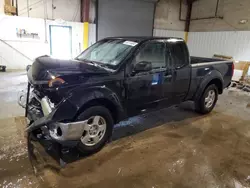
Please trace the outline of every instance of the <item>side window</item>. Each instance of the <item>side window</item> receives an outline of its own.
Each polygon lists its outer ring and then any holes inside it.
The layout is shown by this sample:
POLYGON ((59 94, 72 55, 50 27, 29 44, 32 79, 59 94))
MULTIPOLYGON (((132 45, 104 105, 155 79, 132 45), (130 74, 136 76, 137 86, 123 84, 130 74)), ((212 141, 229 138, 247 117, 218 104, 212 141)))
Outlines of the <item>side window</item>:
POLYGON ((175 69, 176 68, 180 68, 185 66, 189 64, 189 56, 187 48, 184 42, 183 41, 180 41, 176 42, 170 42, 168 43, 168 47, 170 51, 172 59, 172 63, 175 69))
POLYGON ((152 63, 152 68, 155 69, 159 68, 166 67, 165 56, 165 43, 161 42, 149 42, 143 47, 137 55, 134 63, 136 64, 142 61, 147 61, 152 63))

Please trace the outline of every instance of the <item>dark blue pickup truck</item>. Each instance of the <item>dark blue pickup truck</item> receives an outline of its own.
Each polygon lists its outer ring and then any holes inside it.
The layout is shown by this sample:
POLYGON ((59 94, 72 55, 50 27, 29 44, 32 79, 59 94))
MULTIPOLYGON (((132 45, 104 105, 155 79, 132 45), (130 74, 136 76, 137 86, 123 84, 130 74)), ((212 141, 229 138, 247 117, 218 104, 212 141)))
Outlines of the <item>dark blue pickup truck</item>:
POLYGON ((19 104, 26 108, 26 116, 31 120, 26 130, 37 139, 50 139, 64 145, 76 146, 81 153, 90 154, 96 152, 103 147, 112 134, 113 125, 126 118, 150 111, 168 107, 189 100, 194 101, 197 112, 204 114, 209 113, 214 107, 218 99, 218 95, 223 93, 223 89, 230 85, 234 69, 233 62, 216 59, 190 57, 186 44, 182 39, 176 38, 134 37, 117 37, 104 39, 94 44, 73 60, 64 60, 54 59, 48 56, 38 57, 28 71, 28 93, 20 96, 19 104), (27 95, 26 103, 22 102, 27 95))

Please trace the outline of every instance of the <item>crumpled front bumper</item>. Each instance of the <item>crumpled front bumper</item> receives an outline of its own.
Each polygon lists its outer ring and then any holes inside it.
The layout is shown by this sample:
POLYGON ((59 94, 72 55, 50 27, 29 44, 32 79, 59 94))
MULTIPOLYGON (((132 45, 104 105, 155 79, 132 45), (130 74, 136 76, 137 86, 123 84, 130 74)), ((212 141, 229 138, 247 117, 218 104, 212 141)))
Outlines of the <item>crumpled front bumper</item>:
MULTIPOLYGON (((50 105, 49 100, 45 97, 40 100, 41 108, 42 113, 28 105, 27 107, 22 104, 21 106, 26 108, 27 112, 27 117, 29 118, 30 122, 26 129, 27 133, 32 132, 38 129, 41 129, 43 134, 50 137, 52 139, 59 142, 70 141, 79 141, 84 131, 87 121, 80 121, 74 122, 75 117, 77 113, 78 108, 74 105, 67 99, 65 99, 58 104, 53 110, 50 105), (66 121, 68 123, 62 123, 66 121)), ((20 99, 27 97, 27 94, 24 92, 19 93, 24 96, 17 97, 20 99)))
POLYGON ((81 136, 82 136, 86 126, 87 126, 87 119, 86 121, 82 121, 66 123, 54 123, 51 127, 50 125, 49 132, 50 136, 55 140, 61 141, 74 140, 80 140, 81 136))

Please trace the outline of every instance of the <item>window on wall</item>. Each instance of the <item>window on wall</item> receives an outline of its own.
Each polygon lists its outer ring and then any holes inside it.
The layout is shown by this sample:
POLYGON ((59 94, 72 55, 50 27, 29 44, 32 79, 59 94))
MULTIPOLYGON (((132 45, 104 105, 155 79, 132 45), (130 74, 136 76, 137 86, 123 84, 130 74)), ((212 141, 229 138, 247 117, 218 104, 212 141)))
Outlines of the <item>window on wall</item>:
POLYGON ((143 61, 147 61, 152 63, 152 68, 154 69, 166 67, 165 56, 165 43, 161 42, 149 42, 143 47, 137 55, 136 58, 136 63, 142 62, 143 61))
POLYGON ((50 25, 50 55, 56 58, 67 59, 71 59, 72 57, 72 28, 69 26, 64 26, 50 25))

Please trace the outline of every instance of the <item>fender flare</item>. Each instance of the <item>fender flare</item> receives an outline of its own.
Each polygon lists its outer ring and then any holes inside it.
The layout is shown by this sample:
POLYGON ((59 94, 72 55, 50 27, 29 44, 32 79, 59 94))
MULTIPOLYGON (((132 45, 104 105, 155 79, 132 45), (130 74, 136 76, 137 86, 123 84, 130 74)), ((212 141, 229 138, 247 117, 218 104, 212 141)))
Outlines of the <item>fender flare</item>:
POLYGON ((117 120, 118 120, 122 119, 125 115, 122 103, 121 104, 121 100, 117 94, 107 87, 105 86, 93 86, 95 87, 85 88, 78 88, 69 93, 71 94, 70 95, 69 102, 75 106, 76 106, 77 110, 77 111, 74 118, 81 112, 85 105, 92 101, 100 99, 102 100, 106 100, 112 104, 115 108, 114 110, 117 116, 117 120))
POLYGON ((223 78, 220 72, 216 70, 211 70, 213 71, 208 72, 203 78, 198 87, 195 93, 194 98, 195 101, 199 99, 210 82, 214 80, 220 80, 220 81, 222 85, 222 90, 223 88, 223 78))
POLYGON ((115 123, 119 121, 126 116, 125 115, 125 114, 119 98, 118 97, 113 91, 108 88, 104 86, 94 86, 96 87, 86 88, 79 88, 75 89, 69 93, 68 97, 62 100, 51 113, 47 116, 41 118, 31 124, 26 130, 26 131, 30 132, 46 124, 50 124, 56 122, 63 121, 67 120, 74 121, 76 117, 81 109, 81 107, 88 103, 89 102, 96 99, 106 99, 110 101, 116 107, 117 119, 115 123))

